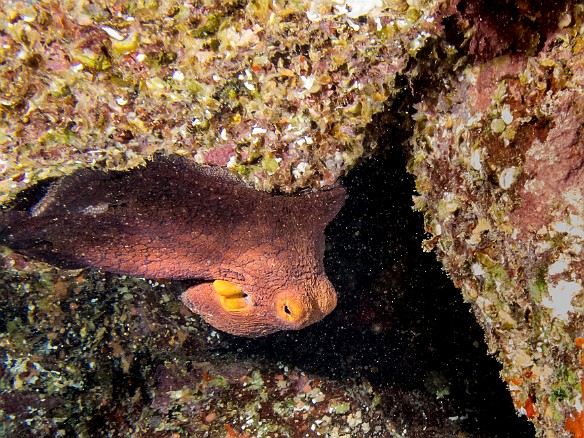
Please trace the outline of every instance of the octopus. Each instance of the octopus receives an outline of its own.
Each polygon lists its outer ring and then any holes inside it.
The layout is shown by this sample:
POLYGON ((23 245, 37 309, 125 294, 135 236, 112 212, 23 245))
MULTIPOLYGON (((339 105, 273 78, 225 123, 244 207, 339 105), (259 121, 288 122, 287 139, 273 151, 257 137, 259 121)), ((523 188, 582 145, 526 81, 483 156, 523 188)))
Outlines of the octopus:
POLYGON ((258 191, 246 185, 223 168, 201 166, 177 155, 156 158, 139 167, 126 171, 82 169, 64 177, 43 182, 23 191, 0 211, 0 243, 23 255, 66 269, 92 267, 119 274, 151 278, 199 280, 181 295, 182 302, 216 329, 239 336, 256 337, 282 330, 297 330, 321 320, 336 307, 336 293, 324 270, 325 229, 344 204, 347 191, 341 186, 294 195, 279 195, 258 191))

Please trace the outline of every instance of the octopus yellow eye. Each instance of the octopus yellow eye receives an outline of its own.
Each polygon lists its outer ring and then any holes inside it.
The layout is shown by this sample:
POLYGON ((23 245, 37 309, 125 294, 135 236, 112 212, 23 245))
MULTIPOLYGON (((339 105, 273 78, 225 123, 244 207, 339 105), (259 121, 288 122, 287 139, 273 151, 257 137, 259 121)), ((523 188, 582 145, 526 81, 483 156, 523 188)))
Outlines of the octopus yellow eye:
POLYGON ((240 287, 228 281, 222 280, 215 280, 213 283, 213 288, 218 295, 220 295, 219 300, 224 309, 230 312, 235 312, 247 309, 250 305, 250 300, 240 287))
POLYGON ((291 299, 287 299, 279 303, 277 310, 280 317, 285 320, 291 322, 295 322, 301 319, 304 315, 304 309, 300 302, 291 299))
POLYGON ((243 293, 240 287, 228 281, 222 280, 215 280, 213 283, 213 287, 215 291, 220 295, 224 297, 239 295, 243 293))
POLYGON ((220 302, 224 309, 231 312, 240 311, 245 309, 249 307, 249 301, 246 296, 242 297, 224 297, 220 297, 220 302))

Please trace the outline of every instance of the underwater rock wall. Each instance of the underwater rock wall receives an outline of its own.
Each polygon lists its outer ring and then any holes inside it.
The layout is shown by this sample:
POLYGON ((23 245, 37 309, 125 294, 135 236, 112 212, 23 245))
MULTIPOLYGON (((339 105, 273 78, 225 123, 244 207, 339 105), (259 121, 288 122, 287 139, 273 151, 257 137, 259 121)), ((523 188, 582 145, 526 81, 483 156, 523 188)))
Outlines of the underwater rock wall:
POLYGON ((434 2, 422 7, 404 0, 358 2, 316 1, 205 1, 199 2, 159 1, 131 2, 22 2, 4 1, 0 13, 0 87, 3 91, 0 109, 0 202, 39 179, 69 173, 76 168, 96 165, 121 169, 133 167, 156 152, 183 154, 203 163, 226 166, 261 189, 291 192, 303 187, 318 187, 331 184, 375 145, 375 132, 365 144, 366 126, 396 92, 393 86, 395 78, 434 30, 434 24, 426 18, 434 2))
MULTIPOLYGON (((518 411, 532 420, 541 436, 582 436, 584 425, 582 406, 583 362, 584 261, 582 247, 584 240, 584 143, 582 136, 584 101, 583 6, 578 4, 559 7, 556 3, 557 24, 528 50, 505 50, 504 55, 470 63, 444 82, 443 89, 428 93, 417 106, 410 169, 416 176, 416 207, 425 213, 426 230, 433 236, 426 241, 427 250, 434 249, 484 329, 490 350, 503 365, 502 377, 506 381, 518 411)), ((496 41, 496 26, 491 36, 496 41)))

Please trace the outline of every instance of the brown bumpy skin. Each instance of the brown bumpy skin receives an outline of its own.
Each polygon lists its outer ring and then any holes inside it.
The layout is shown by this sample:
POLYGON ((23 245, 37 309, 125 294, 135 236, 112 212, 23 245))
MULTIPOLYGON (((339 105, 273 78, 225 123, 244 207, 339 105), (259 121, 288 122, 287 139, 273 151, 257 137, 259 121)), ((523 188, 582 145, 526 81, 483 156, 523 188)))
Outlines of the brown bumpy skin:
POLYGON ((204 282, 188 289, 181 297, 184 303, 217 329, 241 336, 259 336, 285 329, 299 329, 320 320, 336 306, 336 294, 323 269, 324 230, 343 205, 346 195, 342 187, 294 196, 280 196, 257 191, 243 184, 223 169, 199 166, 185 159, 174 156, 155 159, 144 166, 126 172, 82 170, 51 183, 37 202, 39 190, 27 190, 0 214, 0 242, 23 254, 66 268, 90 266, 121 274, 172 279, 200 279, 204 282))

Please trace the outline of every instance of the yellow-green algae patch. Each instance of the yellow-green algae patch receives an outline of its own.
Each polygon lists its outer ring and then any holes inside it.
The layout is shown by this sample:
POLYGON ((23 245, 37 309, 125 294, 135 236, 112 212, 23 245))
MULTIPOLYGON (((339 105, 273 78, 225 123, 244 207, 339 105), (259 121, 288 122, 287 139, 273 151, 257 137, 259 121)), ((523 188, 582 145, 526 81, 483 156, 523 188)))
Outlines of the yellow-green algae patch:
POLYGON ((414 7, 404 0, 359 2, 351 1, 204 1, 193 3, 168 0, 131 2, 2 2, 0 16, 0 202, 39 179, 70 173, 74 168, 97 165, 109 168, 127 168, 137 165, 155 152, 184 154, 200 162, 230 167, 258 188, 269 190, 275 187, 287 192, 309 186, 318 187, 330 184, 364 154, 365 127, 393 94, 394 77, 406 65, 408 56, 422 47, 432 26, 429 13, 438 1, 414 7))

